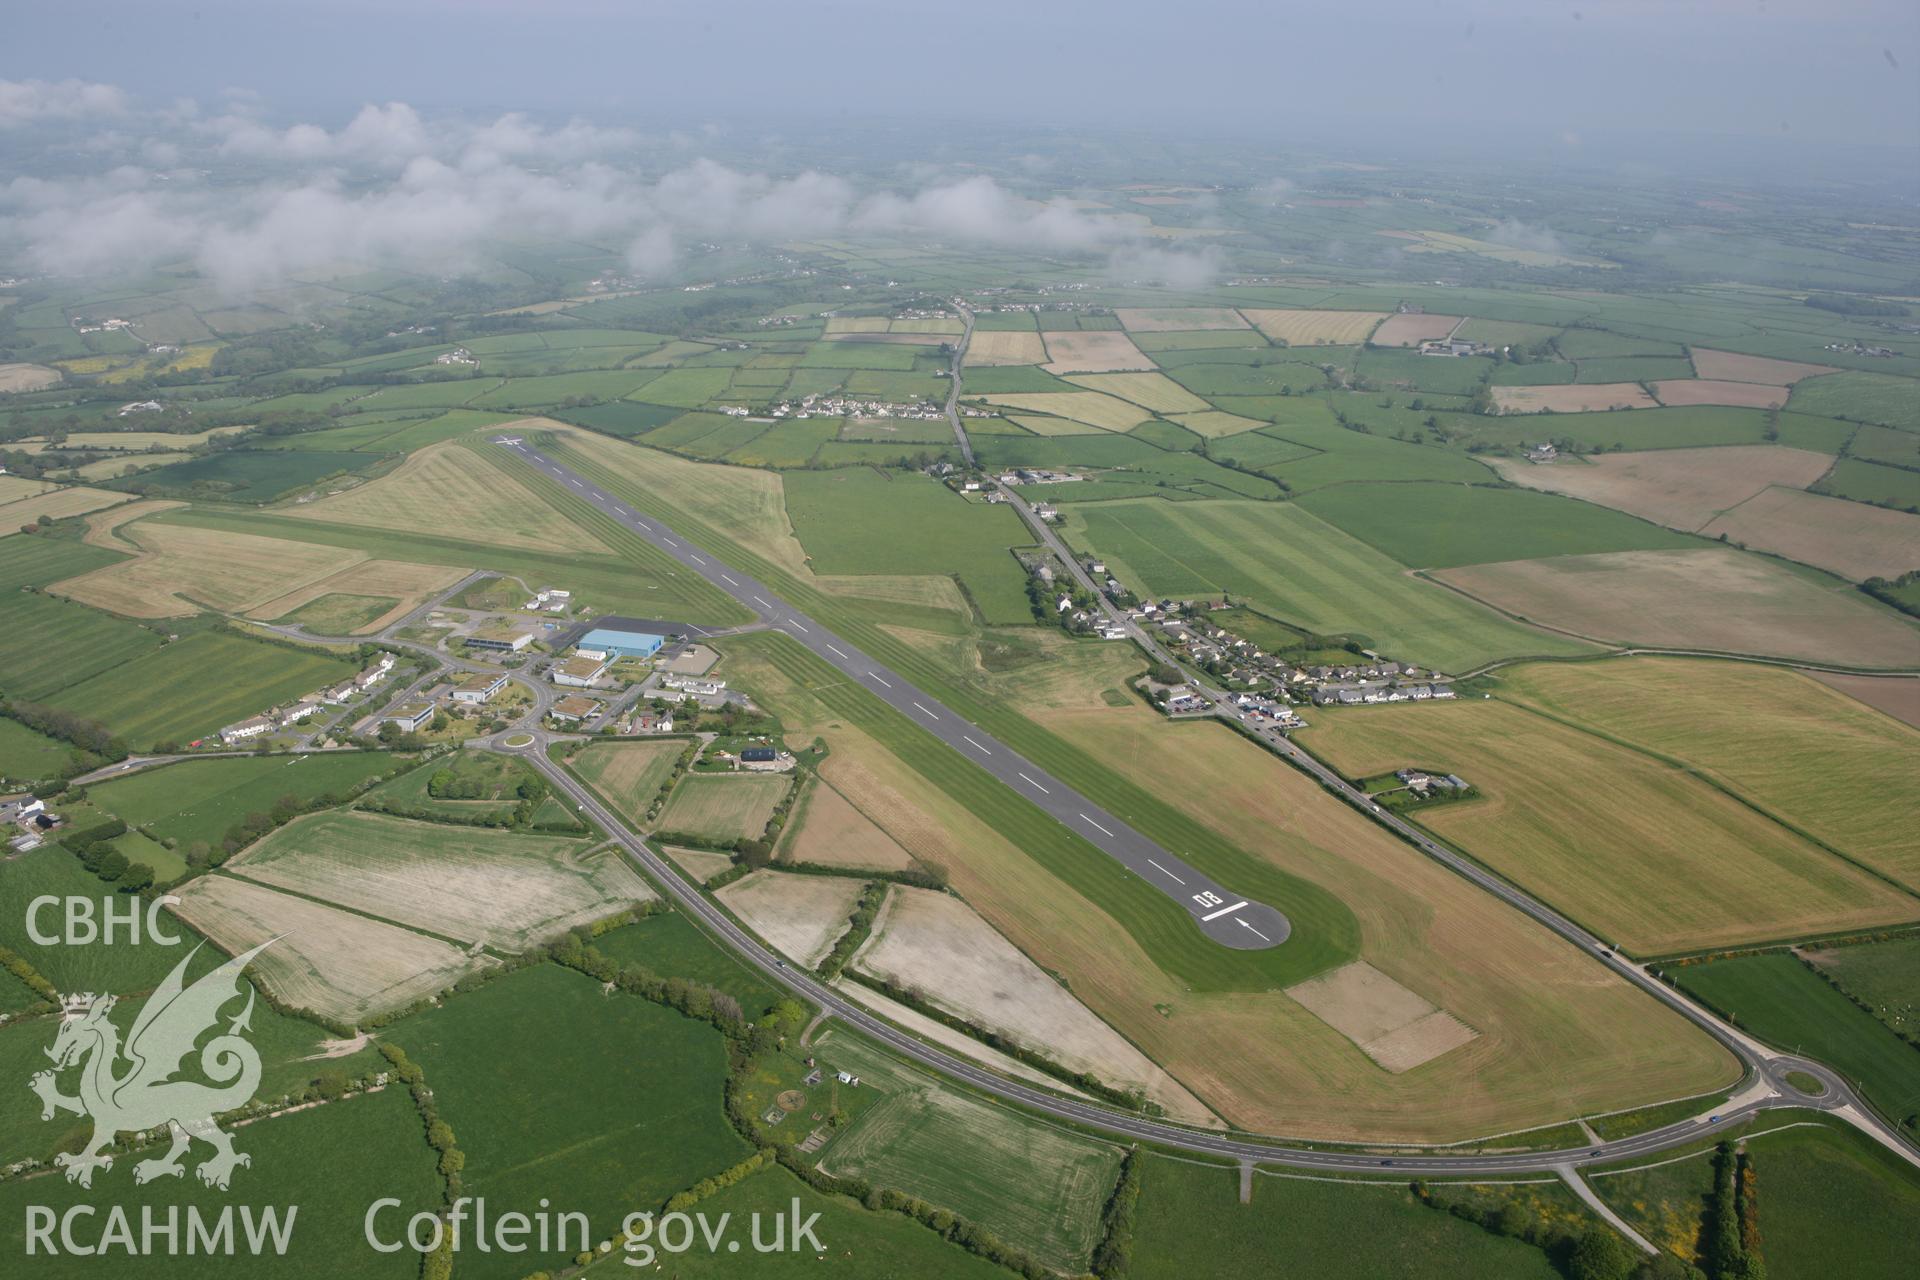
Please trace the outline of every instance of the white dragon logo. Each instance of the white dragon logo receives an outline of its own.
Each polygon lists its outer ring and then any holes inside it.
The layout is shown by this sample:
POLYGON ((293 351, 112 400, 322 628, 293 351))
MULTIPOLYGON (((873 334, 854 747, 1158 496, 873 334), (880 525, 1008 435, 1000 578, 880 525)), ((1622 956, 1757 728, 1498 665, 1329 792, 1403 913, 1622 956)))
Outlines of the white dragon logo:
POLYGON ((43 1121, 62 1111, 91 1117, 96 1128, 80 1154, 60 1153, 53 1158, 68 1180, 90 1188, 95 1169, 110 1169, 114 1158, 102 1150, 119 1134, 168 1125, 173 1143, 164 1156, 142 1161, 133 1167, 136 1184, 185 1173, 180 1158, 195 1137, 215 1147, 215 1154, 196 1167, 196 1175, 207 1185, 226 1190, 235 1167, 251 1164, 211 1117, 249 1102, 262 1077, 259 1053, 240 1033, 249 1030, 255 992, 247 986, 247 1005, 199 1053, 200 1071, 215 1084, 175 1079, 202 1033, 218 1023, 221 1007, 240 994, 241 972, 272 940, 228 960, 187 987, 183 977, 198 947, 179 963, 140 1009, 123 1048, 108 1016, 117 1001, 114 995, 95 996, 71 1006, 47 1055, 56 1065, 33 1076, 30 1086, 43 1102, 43 1121), (77 1097, 59 1093, 55 1075, 78 1064, 81 1070, 77 1097), (123 1057, 131 1066, 116 1075, 123 1057))

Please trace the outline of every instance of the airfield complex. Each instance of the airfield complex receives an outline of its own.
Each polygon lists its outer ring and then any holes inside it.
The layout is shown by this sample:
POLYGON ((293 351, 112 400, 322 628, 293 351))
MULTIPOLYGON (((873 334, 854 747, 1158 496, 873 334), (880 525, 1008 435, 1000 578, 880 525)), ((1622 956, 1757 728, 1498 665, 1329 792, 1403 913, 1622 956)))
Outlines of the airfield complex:
MULTIPOLYGON (((1273 201, 1233 186, 1114 179, 1073 199, 1223 247, 1236 273, 1221 285, 1111 284, 1096 261, 870 237, 690 258, 670 283, 620 277, 616 255, 530 245, 553 277, 459 308, 431 277, 307 287, 282 324, 233 329, 196 289, 130 283, 107 315, 69 280, 16 278, 0 299, 1 519, 5 901, 59 889, 177 895, 176 921, 229 954, 283 936, 251 970, 280 1052, 246 1140, 293 1176, 292 1151, 366 1149, 435 1205, 469 1182, 518 1207, 560 1187, 606 1213, 800 1182, 896 1274, 1086 1274, 1172 1274, 1176 1226, 1268 1241, 1308 1197, 1389 1196, 1400 1219, 1354 1217, 1439 1259, 1432 1274, 1537 1274, 1592 1232, 1693 1264, 1716 1159, 1761 1171, 1753 1253, 1788 1275, 1823 1228, 1793 1197, 1829 1177, 1862 1207, 1848 1274, 1880 1274, 1878 1234, 1920 1200, 1914 1007, 1920 866, 1910 815, 1920 744, 1920 344, 1906 324, 1909 241, 1847 257, 1849 312, 1755 260, 1744 282, 1659 285, 1616 230, 1549 253, 1489 240, 1480 196, 1356 171, 1273 201), (1422 269, 1345 270, 1310 247, 1366 218, 1422 269), (548 1126, 506 1126, 495 1099, 553 1073, 548 1126), (420 1143, 400 1064, 417 1067, 454 1136, 420 1143), (662 1114, 662 1130, 602 1144, 610 1115, 662 1114)), ((23 1046, 62 1017, 66 959, 8 936, 0 1046, 23 1046)), ((0 1194, 52 1168, 51 1134, 9 1133, 0 1194)), ((1611 220, 1713 217, 1692 190, 1611 220)), ((132 995, 158 980, 133 962, 86 979, 132 995)), ((572 1251, 550 1250, 514 1272, 571 1273, 572 1251)))

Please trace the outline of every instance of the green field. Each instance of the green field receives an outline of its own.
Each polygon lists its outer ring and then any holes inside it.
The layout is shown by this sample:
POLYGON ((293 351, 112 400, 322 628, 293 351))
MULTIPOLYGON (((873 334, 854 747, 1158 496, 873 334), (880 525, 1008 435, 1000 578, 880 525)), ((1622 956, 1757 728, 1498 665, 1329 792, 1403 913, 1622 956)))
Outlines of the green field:
POLYGON ((1109 560, 1123 582, 1159 597, 1218 597, 1223 591, 1248 600, 1278 619, 1320 634, 1350 634, 1396 658, 1456 672, 1500 656, 1566 654, 1590 651, 1586 645, 1524 627, 1439 587, 1408 577, 1400 565, 1308 512, 1299 504, 1208 503, 1170 504, 1129 502, 1072 509, 1067 525, 1070 542, 1109 560))
POLYGON ((759 839, 776 807, 793 785, 790 777, 783 774, 756 774, 735 776, 690 775, 678 782, 659 818, 656 829, 724 845, 740 839, 759 839))
POLYGON ((6 696, 45 702, 57 691, 129 663, 160 648, 165 642, 162 633, 57 597, 35 594, 18 594, 7 600, 6 626, 0 628, 0 685, 6 696))
POLYGON ((520 786, 531 781, 543 793, 545 789, 531 768, 513 757, 490 752, 463 750, 439 758, 380 785, 367 795, 373 807, 388 806, 411 815, 438 815, 461 821, 508 818, 521 797, 520 786))
POLYGON ((1853 458, 1841 458, 1818 485, 1818 491, 1858 501, 1920 512, 1920 471, 1882 465, 1853 458))
POLYGON ((0 592, 11 598, 21 587, 43 586, 116 562, 124 557, 112 551, 71 538, 57 538, 37 535, 0 537, 0 592))
POLYGON ((253 814, 268 812, 281 797, 290 796, 304 804, 324 795, 346 799, 357 785, 393 767, 396 758, 385 752, 341 752, 287 756, 221 758, 180 762, 93 785, 88 792, 97 804, 135 827, 150 828, 160 839, 176 841, 183 849, 199 841, 216 845, 229 829, 253 814))
POLYGON ((215 732, 221 727, 350 676, 357 668, 355 663, 314 650, 301 651, 220 631, 205 631, 186 636, 158 650, 60 690, 50 701, 61 709, 101 721, 131 745, 141 747, 168 740, 183 741, 215 732))
MULTIPOLYGON (((1907 1275, 1912 1261, 1901 1246, 1920 1207, 1920 1178, 1858 1132, 1822 1119, 1807 1125, 1808 1113, 1771 1113, 1754 1124, 1745 1144, 1754 1162, 1761 1249, 1768 1275, 1783 1280, 1822 1280, 1835 1276, 1873 1280, 1907 1275)), ((1603 1199, 1658 1246, 1687 1261, 1703 1261, 1704 1214, 1713 1188, 1712 1153, 1704 1148, 1687 1158, 1599 1173, 1589 1180, 1603 1199)))
POLYGON ((847 1071, 861 1078, 860 1089, 882 1093, 827 1150, 822 1164, 831 1172, 896 1188, 967 1217, 1068 1275, 1084 1271, 1099 1232, 1100 1212, 1118 1174, 1121 1151, 1109 1144, 1039 1124, 1018 1114, 943 1087, 921 1072, 889 1059, 863 1041, 835 1034, 820 1043, 819 1058, 832 1070, 847 1071))
POLYGON ((1032 541, 1019 516, 1007 507, 968 502, 936 482, 919 475, 889 475, 869 469, 790 473, 785 479, 786 506, 795 531, 817 574, 950 574, 959 578, 987 623, 994 625, 1022 624, 1033 620, 1024 590, 1025 576, 1008 548, 1032 541))
POLYGON ((0 1249, 17 1258, 25 1251, 26 1205, 45 1205, 58 1214, 75 1204, 101 1205, 94 1217, 78 1219, 77 1241, 97 1242, 106 1223, 104 1200, 125 1207, 138 1242, 142 1207, 153 1206, 162 1225, 169 1206, 180 1206, 179 1256, 168 1256, 161 1238, 154 1253, 130 1264, 118 1249, 99 1257, 35 1257, 30 1270, 38 1277, 95 1277, 105 1269, 148 1277, 285 1277, 290 1280, 409 1280, 420 1273, 420 1256, 409 1250, 382 1254, 365 1245, 361 1223, 374 1201, 388 1196, 402 1202, 379 1219, 385 1239, 396 1239, 409 1216, 440 1208, 441 1182, 414 1107, 404 1088, 391 1088, 249 1125, 232 1133, 236 1149, 252 1157, 250 1166, 235 1170, 229 1194, 205 1187, 190 1172, 212 1149, 197 1142, 184 1158, 189 1173, 136 1186, 131 1171, 133 1156, 121 1155, 112 1170, 97 1174, 91 1192, 53 1176, 0 1182, 0 1249), (286 1254, 210 1256, 186 1253, 187 1205, 195 1206, 210 1223, 227 1207, 235 1209, 234 1235, 243 1236, 238 1205, 298 1211, 286 1254))
POLYGON ((1847 1075, 1881 1111, 1912 1128, 1920 1110, 1920 1048, 1900 1040, 1875 1018, 1853 1005, 1791 954, 1769 953, 1677 967, 1670 971, 1682 987, 1715 1008, 1729 1014, 1747 1031, 1781 1048, 1817 1058, 1847 1075))
POLYGON ((1877 942, 1807 951, 1805 955, 1852 997, 1864 1003, 1877 1018, 1906 1038, 1920 1037, 1920 937, 1908 937, 1877 942))
POLYGON ((1920 383, 1913 379, 1878 373, 1849 371, 1806 379, 1795 386, 1789 401, 1790 408, 1797 411, 1909 429, 1920 429, 1920 383))
MULTIPOLYGON (((597 1240, 610 1235, 629 1211, 656 1210, 668 1196, 743 1159, 751 1150, 726 1123, 721 1107, 726 1061, 723 1037, 713 1028, 636 997, 604 994, 590 978, 547 964, 513 974, 398 1025, 390 1035, 421 1067, 466 1156, 466 1194, 487 1197, 491 1211, 534 1211, 541 1197, 589 1216, 597 1240)), ((563 1257, 531 1251, 518 1256, 463 1254, 459 1273, 474 1280, 514 1280, 542 1267, 557 1269, 563 1257)))
POLYGON ((233 449, 157 468, 132 479, 112 483, 110 487, 153 493, 185 492, 239 503, 264 503, 332 475, 364 469, 378 459, 369 454, 349 452, 233 449))
POLYGON ((319 636, 347 636, 372 623, 399 604, 398 598, 333 593, 318 597, 276 621, 301 625, 311 634, 319 636))
MULTIPOLYGON (((134 992, 151 990, 180 959, 172 947, 147 945, 38 945, 24 931, 28 903, 40 896, 92 898, 96 917, 101 912, 100 899, 118 899, 114 889, 86 870, 64 847, 49 843, 22 855, 0 861, 0 917, 10 922, 4 944, 19 953, 62 992, 91 991, 134 992)), ((56 911, 41 916, 42 931, 60 932, 56 911)), ((170 933, 181 931, 178 922, 163 920, 162 929, 170 933)), ((96 815, 82 826, 101 820, 96 815)))
POLYGON ((597 937, 591 945, 620 964, 636 963, 662 976, 683 978, 707 983, 735 997, 749 1018, 757 1017, 779 1000, 781 994, 748 965, 714 943, 683 914, 678 911, 653 915, 597 937))
POLYGON ((1426 1280, 1437 1275, 1549 1280, 1560 1275, 1543 1252, 1519 1240, 1499 1237, 1463 1220, 1417 1202, 1404 1180, 1340 1182, 1256 1175, 1251 1204, 1239 1203, 1239 1169, 1150 1156, 1144 1163, 1135 1235, 1134 1275, 1143 1280, 1235 1280, 1250 1276, 1426 1280))
POLYGON ((1298 500, 1307 510, 1412 568, 1447 568, 1470 564, 1619 551, 1697 548, 1705 542, 1593 504, 1528 490, 1431 484, 1374 485, 1356 484, 1321 489, 1298 500))
POLYGON ((53 778, 66 771, 72 762, 75 750, 68 744, 41 734, 11 719, 0 718, 0 781, 10 789, 11 784, 53 778))

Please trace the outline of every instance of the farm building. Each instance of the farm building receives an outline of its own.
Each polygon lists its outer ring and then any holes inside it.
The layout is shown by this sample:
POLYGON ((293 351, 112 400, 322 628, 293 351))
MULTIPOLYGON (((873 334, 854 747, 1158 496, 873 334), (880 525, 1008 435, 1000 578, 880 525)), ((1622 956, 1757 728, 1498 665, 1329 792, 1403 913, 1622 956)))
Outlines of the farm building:
POLYGON ((516 652, 524 649, 531 643, 534 633, 526 628, 509 625, 497 625, 481 628, 465 638, 467 643, 472 648, 509 652, 516 652))
POLYGON ((741 763, 770 763, 776 759, 776 751, 770 746, 745 747, 740 754, 741 763))
POLYGON ((599 709, 600 704, 593 699, 578 694, 558 700, 550 709, 550 714, 554 720, 576 722, 584 719, 599 709))
POLYGON ((584 655, 577 655, 553 666, 550 679, 557 685, 573 687, 589 687, 604 676, 610 664, 608 657, 597 658, 584 655))
POLYGON ((429 702, 406 703, 383 716, 384 722, 396 724, 405 732, 414 732, 430 721, 434 713, 434 705, 429 702))
POLYGON ((454 688, 451 696, 455 701, 476 704, 484 703, 492 699, 508 683, 505 674, 490 674, 482 673, 470 676, 454 688))
POLYGON ((597 652, 610 657, 645 658, 653 656, 665 643, 664 637, 656 634, 607 628, 597 628, 587 633, 577 644, 577 651, 584 654, 597 652))

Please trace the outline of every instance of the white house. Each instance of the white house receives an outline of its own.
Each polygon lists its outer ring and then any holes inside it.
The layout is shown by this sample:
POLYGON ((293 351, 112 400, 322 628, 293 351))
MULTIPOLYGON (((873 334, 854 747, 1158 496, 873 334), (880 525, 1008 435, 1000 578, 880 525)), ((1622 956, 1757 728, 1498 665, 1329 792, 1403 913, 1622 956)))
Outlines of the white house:
POLYGON ((262 715, 250 718, 225 727, 220 732, 222 741, 229 744, 250 739, 271 731, 277 727, 276 722, 270 717, 262 715))

